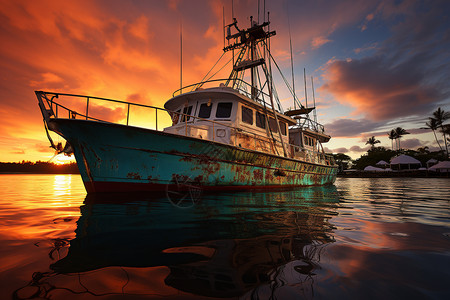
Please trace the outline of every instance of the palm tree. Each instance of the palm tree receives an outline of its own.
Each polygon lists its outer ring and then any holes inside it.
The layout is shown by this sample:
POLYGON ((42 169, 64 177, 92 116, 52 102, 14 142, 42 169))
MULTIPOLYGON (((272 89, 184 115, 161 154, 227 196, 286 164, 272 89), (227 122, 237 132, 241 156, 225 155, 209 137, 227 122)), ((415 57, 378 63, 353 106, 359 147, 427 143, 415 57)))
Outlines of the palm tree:
MULTIPOLYGON (((450 124, 446 124, 448 125, 444 125, 443 132, 448 135, 450 135, 450 124)), ((448 137, 447 139, 449 139, 448 137)))
POLYGON ((438 128, 438 124, 436 119, 430 117, 428 122, 426 122, 426 126, 433 131, 436 141, 441 151, 442 151, 442 148, 436 135, 436 131, 438 128))
MULTIPOLYGON (((450 124, 446 124, 448 125, 443 125, 443 129, 440 131, 445 135, 443 136, 447 135, 446 142, 449 143, 450 143, 450 124)), ((448 147, 447 149, 447 157, 448 155, 448 147)))
POLYGON ((398 128, 395 128, 395 132, 397 136, 398 142, 398 150, 402 149, 401 148, 400 144, 400 140, 403 135, 409 134, 409 132, 408 132, 404 129, 400 127, 396 127, 398 128))
POLYGON ((351 157, 342 153, 333 154, 335 160, 339 167, 339 171, 342 171, 347 168, 351 160, 351 157))
POLYGON ((444 127, 444 122, 449 119, 450 119, 450 112, 446 112, 439 107, 434 113, 433 111, 433 115, 436 120, 438 127, 440 127, 444 137, 445 146, 447 155, 448 157, 448 149, 446 137, 446 133, 444 127))
POLYGON ((429 148, 428 146, 423 146, 425 147, 419 147, 417 150, 418 152, 422 154, 426 154, 430 153, 429 148))
POLYGON ((371 149, 372 149, 376 146, 374 145, 381 142, 374 137, 376 136, 373 136, 367 140, 366 145, 369 144, 371 145, 371 149))
POLYGON ((397 135, 394 129, 392 129, 391 132, 388 133, 388 138, 391 139, 391 146, 392 150, 394 150, 394 146, 393 142, 396 138, 397 140, 397 135))

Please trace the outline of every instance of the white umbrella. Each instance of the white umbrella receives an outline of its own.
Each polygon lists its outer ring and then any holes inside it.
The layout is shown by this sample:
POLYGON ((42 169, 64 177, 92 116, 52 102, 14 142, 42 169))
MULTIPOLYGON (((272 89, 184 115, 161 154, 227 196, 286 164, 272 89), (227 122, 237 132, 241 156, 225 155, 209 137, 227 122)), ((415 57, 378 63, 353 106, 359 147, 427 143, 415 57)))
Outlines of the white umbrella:
POLYGON ((364 171, 376 171, 374 172, 380 171, 384 171, 384 169, 379 168, 371 166, 368 166, 364 168, 364 171))
POLYGON ((400 155, 391 159, 391 168, 393 165, 397 165, 399 166, 398 169, 401 169, 400 165, 408 165, 408 169, 411 169, 411 165, 419 165, 420 168, 421 166, 421 165, 420 161, 410 156, 402 154, 403 155, 400 155))
POLYGON ((390 164, 386 162, 387 161, 381 160, 377 163, 375 164, 377 165, 386 166, 390 164))

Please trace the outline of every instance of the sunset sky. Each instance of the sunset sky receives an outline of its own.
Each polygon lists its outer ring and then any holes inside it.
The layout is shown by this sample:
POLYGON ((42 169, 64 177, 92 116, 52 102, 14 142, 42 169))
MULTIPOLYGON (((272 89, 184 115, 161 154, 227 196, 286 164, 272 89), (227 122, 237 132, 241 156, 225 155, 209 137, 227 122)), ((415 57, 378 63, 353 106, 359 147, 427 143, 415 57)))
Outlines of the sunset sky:
MULTIPOLYGON (((161 107, 179 87, 180 22, 183 28, 183 85, 199 82, 221 55, 223 46, 223 10, 226 23, 231 23, 232 0, 163 0, 46 1, 0 0, 0 92, 0 162, 49 160, 54 154, 49 146, 34 91, 41 90, 83 94, 131 101, 161 107)), ((369 149, 365 143, 372 134, 387 148, 392 147, 386 133, 399 125, 411 133, 402 139, 402 147, 413 149, 426 146, 433 150, 438 149, 432 131, 420 129, 438 106, 450 112, 450 2, 445 0, 421 1, 410 0, 400 1, 350 0, 334 1, 266 0, 266 10, 270 11, 271 29, 278 32, 272 40, 271 49, 285 76, 290 80, 289 31, 290 26, 294 54, 295 82, 299 98, 304 99, 303 68, 307 68, 308 98, 312 95, 309 77, 314 76, 315 94, 319 119, 333 139, 324 146, 331 152, 341 152, 356 158, 369 149)), ((258 17, 258 0, 233 0, 234 14, 241 27, 248 27, 250 15, 258 17)), ((292 100, 282 88, 279 92, 284 109, 292 107, 292 100)), ((264 1, 260 0, 261 12, 264 1)))

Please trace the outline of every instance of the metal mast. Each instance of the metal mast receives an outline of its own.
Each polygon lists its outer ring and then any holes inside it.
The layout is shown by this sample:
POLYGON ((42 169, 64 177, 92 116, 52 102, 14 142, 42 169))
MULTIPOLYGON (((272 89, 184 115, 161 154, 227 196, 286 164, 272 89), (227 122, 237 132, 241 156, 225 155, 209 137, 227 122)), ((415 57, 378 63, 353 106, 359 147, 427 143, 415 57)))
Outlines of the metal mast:
MULTIPOLYGON (((277 33, 269 29, 266 31, 265 27, 268 27, 270 23, 269 21, 259 24, 253 21, 253 17, 250 17, 251 27, 241 30, 237 25, 237 20, 233 17, 233 23, 227 25, 227 34, 226 38, 228 41, 232 40, 234 41, 223 49, 225 52, 230 50, 241 49, 233 66, 233 70, 230 75, 226 83, 227 87, 230 84, 235 87, 239 74, 250 68, 251 91, 250 96, 252 100, 259 101, 259 94, 264 98, 263 87, 266 86, 268 91, 270 103, 277 128, 284 155, 287 156, 287 151, 283 141, 281 130, 276 111, 274 101, 274 92, 272 76, 270 68, 270 52, 268 56, 269 62, 269 70, 265 58, 258 56, 257 49, 257 44, 262 43, 265 51, 270 51, 266 42, 272 36, 277 33), (265 84, 258 89, 257 82, 257 66, 262 66, 266 80, 265 84), (231 28, 235 29, 237 33, 231 35, 231 28), (243 60, 245 53, 248 54, 249 59, 243 60)), ((266 101, 262 99, 264 106, 266 101)))

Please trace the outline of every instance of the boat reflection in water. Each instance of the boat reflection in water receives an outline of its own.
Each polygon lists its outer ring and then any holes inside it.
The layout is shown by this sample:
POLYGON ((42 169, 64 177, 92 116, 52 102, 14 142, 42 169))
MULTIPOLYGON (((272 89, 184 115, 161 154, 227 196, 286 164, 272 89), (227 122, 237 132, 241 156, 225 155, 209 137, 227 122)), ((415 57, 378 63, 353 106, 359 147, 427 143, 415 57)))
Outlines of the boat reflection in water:
POLYGON ((155 200, 143 195, 109 196, 100 196, 89 195, 81 209, 81 216, 77 223, 76 238, 71 241, 67 255, 50 266, 55 273, 61 275, 78 273, 85 286, 91 271, 98 270, 96 281, 101 280, 103 272, 110 272, 112 267, 119 267, 130 273, 143 268, 162 266, 166 269, 160 283, 164 287, 157 291, 142 290, 142 280, 148 280, 148 286, 155 286, 154 278, 149 276, 140 279, 141 289, 130 283, 138 276, 127 274, 127 281, 119 293, 148 295, 154 292, 161 294, 180 297, 191 294, 212 297, 236 297, 251 298, 257 296, 262 299, 274 294, 298 296, 299 292, 312 291, 314 270, 320 267, 320 254, 326 244, 333 241, 333 227, 328 221, 336 212, 338 198, 335 186, 328 186, 264 193, 233 193, 205 195, 196 200, 194 205, 183 208, 181 202, 169 201, 166 196, 155 200))

